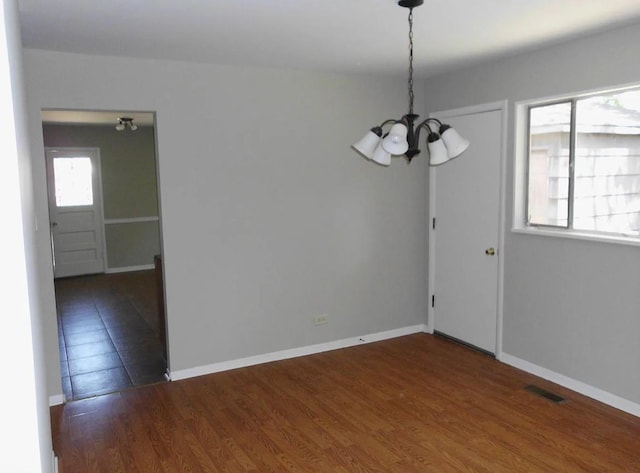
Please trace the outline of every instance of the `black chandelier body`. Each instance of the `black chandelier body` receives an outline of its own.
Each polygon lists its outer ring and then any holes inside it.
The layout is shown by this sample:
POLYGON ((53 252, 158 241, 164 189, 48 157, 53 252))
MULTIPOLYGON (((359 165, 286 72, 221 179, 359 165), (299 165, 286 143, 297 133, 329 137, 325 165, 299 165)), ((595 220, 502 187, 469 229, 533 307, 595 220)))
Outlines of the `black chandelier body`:
POLYGON ((450 125, 444 124, 436 118, 428 118, 416 125, 419 115, 414 113, 413 104, 414 100, 413 83, 413 8, 423 4, 423 0, 399 0, 397 5, 409 9, 408 21, 409 25, 409 64, 408 79, 409 113, 405 115, 399 120, 393 119, 385 120, 381 125, 374 127, 360 140, 353 145, 354 149, 368 159, 382 165, 390 165, 392 156, 404 155, 408 162, 421 152, 419 144, 421 130, 424 128, 428 134, 426 141, 429 153, 429 164, 433 166, 442 164, 462 154, 469 146, 469 141, 460 136, 450 125), (383 134, 384 129, 391 124, 389 131, 383 134))

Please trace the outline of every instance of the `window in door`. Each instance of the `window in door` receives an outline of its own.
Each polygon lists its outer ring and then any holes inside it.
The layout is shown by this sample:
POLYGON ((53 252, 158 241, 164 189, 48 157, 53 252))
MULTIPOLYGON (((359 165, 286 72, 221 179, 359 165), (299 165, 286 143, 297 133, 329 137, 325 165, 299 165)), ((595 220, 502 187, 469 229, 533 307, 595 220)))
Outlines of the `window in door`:
POLYGON ((92 166, 90 157, 53 157, 54 183, 56 206, 63 207, 93 205, 92 166))

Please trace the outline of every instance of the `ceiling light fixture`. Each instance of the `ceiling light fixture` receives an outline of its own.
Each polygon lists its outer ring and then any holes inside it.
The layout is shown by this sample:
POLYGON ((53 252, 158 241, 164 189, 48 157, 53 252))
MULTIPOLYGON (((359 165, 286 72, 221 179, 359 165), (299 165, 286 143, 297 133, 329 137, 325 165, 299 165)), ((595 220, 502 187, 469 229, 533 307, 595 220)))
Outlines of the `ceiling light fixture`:
POLYGON ((136 131, 138 127, 133 122, 134 119, 129 117, 118 117, 118 123, 115 128, 118 131, 122 131, 128 128, 132 131, 136 131))
POLYGON ((435 166, 446 162, 462 154, 469 146, 469 141, 462 137, 450 125, 444 124, 436 118, 428 118, 414 127, 414 123, 419 117, 413 110, 414 95, 413 88, 413 8, 423 4, 423 0, 399 0, 397 5, 409 9, 408 21, 409 25, 409 68, 408 79, 409 113, 405 115, 399 120, 392 119, 386 120, 379 126, 374 127, 360 140, 352 145, 354 149, 367 158, 379 164, 387 166, 391 163, 391 156, 404 155, 409 162, 420 153, 419 144, 420 131, 423 127, 429 132, 426 140, 429 153, 429 165, 435 166), (389 131, 383 135, 383 128, 391 124, 389 131))

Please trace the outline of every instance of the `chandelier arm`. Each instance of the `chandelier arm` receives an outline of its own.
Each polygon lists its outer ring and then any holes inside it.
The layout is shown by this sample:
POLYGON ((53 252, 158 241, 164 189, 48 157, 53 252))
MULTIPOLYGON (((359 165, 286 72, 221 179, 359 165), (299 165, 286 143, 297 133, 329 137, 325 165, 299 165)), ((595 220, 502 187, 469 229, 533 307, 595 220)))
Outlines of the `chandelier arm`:
POLYGON ((394 119, 389 119, 382 122, 379 126, 375 126, 369 130, 378 136, 378 137, 382 137, 384 132, 383 128, 387 125, 390 124, 395 123, 398 121, 394 119))
POLYGON ((383 122, 382 123, 379 127, 382 128, 387 125, 390 124, 396 123, 399 120, 393 119, 388 119, 383 122))
POLYGON ((431 122, 436 122, 438 127, 439 128, 435 131, 437 132, 442 124, 442 123, 439 119, 433 118, 427 118, 417 126, 417 129, 424 127, 428 128, 430 132, 434 131, 429 127, 428 123, 431 122))
POLYGON ((417 126, 414 133, 414 139, 415 147, 418 148, 419 146, 420 132, 422 128, 427 128, 430 133, 431 131, 429 127, 428 128, 428 123, 429 119, 426 119, 417 126))
POLYGON ((413 149, 418 149, 419 145, 420 133, 422 128, 426 128, 429 134, 436 133, 429 127, 429 122, 436 122, 439 128, 443 124, 437 118, 427 118, 416 126, 414 131, 409 133, 411 137, 410 148, 413 149))

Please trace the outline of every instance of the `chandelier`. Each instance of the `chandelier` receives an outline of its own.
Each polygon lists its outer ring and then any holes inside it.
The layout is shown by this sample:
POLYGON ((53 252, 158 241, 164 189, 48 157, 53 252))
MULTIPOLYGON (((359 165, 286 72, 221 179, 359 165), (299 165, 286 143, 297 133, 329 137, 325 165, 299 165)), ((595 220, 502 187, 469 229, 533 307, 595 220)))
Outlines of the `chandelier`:
POLYGON ((118 124, 114 127, 118 131, 122 131, 126 129, 127 128, 131 130, 132 131, 136 131, 138 127, 133 122, 134 119, 129 117, 119 117, 117 118, 118 124))
POLYGON ((423 0, 399 0, 397 5, 409 9, 408 21, 409 25, 409 62, 408 81, 409 113, 405 115, 399 120, 393 119, 385 120, 381 125, 374 127, 360 140, 352 145, 354 149, 365 157, 381 165, 388 166, 391 162, 391 157, 404 155, 409 163, 415 155, 420 154, 419 143, 420 133, 423 127, 428 134, 426 141, 429 154, 429 165, 433 166, 442 164, 462 154, 469 146, 469 141, 462 137, 450 125, 444 124, 436 118, 429 118, 413 126, 419 117, 413 110, 414 95, 413 88, 413 8, 423 4, 423 0), (390 125, 389 131, 383 134, 383 130, 390 125))

